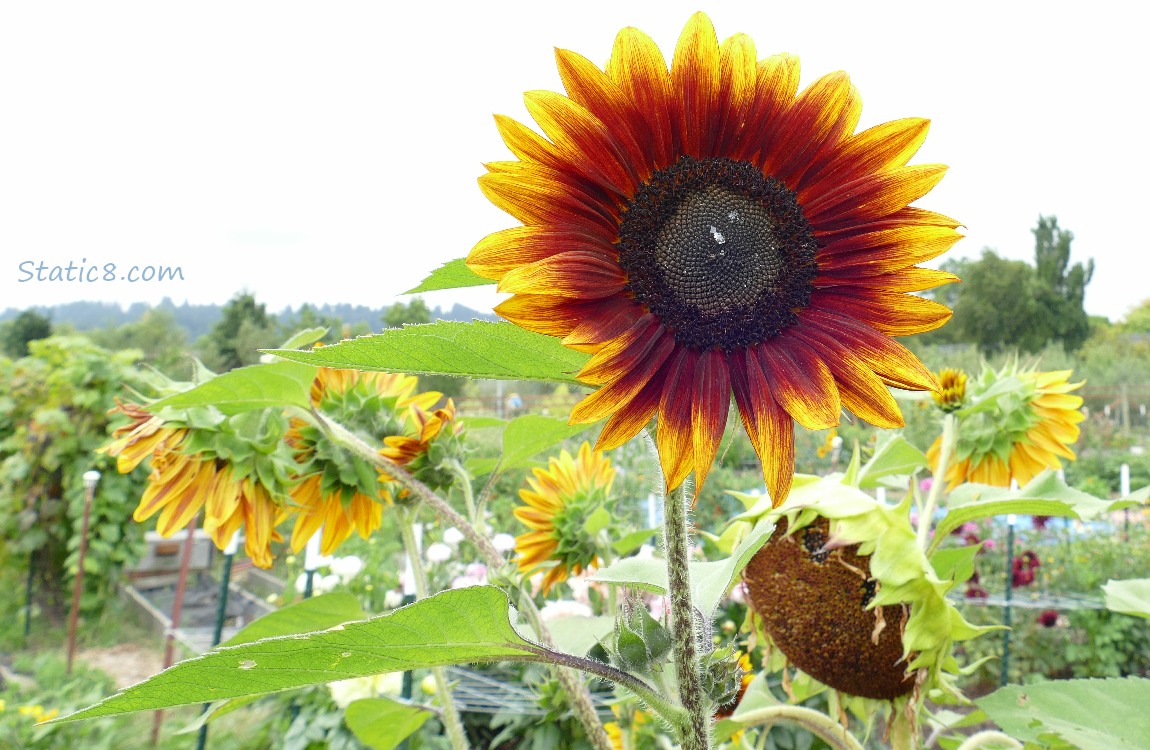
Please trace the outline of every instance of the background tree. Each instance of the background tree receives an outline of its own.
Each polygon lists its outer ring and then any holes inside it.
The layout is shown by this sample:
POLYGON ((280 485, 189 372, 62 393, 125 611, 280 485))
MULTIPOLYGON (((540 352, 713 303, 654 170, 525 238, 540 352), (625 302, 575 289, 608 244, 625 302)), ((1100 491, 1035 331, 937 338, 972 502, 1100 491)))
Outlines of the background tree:
POLYGON ((258 348, 271 348, 281 343, 274 316, 268 314, 265 305, 257 302, 252 294, 243 292, 232 298, 224 307, 221 317, 208 334, 199 341, 197 347, 206 366, 219 372, 258 362, 259 358, 258 348))
POLYGON ((97 345, 112 351, 135 349, 143 353, 143 361, 176 380, 189 378, 191 371, 190 348, 186 332, 180 327, 170 309, 162 308, 150 308, 138 320, 114 328, 96 329, 90 332, 89 336, 97 345))
POLYGON ((409 324, 423 324, 432 322, 432 315, 430 310, 421 298, 417 297, 406 304, 398 302, 389 307, 381 318, 386 328, 394 328, 409 324))
POLYGON ((1037 227, 1032 230, 1036 240, 1035 252, 1036 276, 1039 283, 1038 300, 1052 319, 1052 339, 1061 342, 1068 351, 1077 351, 1090 335, 1089 317, 1083 307, 1085 288, 1090 281, 1094 271, 1094 260, 1090 259, 1084 267, 1080 262, 1070 266, 1069 262, 1073 233, 1058 227, 1057 218, 1039 216, 1037 227))
POLYGON ((0 325, 0 347, 7 356, 16 359, 27 356, 29 352, 28 343, 34 341, 46 338, 52 335, 52 324, 49 318, 29 308, 12 320, 0 325))

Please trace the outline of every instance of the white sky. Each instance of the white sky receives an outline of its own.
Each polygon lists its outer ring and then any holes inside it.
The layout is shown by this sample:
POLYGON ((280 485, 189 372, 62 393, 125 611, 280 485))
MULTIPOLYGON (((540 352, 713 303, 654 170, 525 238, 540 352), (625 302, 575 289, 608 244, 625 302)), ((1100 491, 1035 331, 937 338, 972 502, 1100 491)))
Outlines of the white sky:
MULTIPOLYGON (((475 184, 483 162, 508 158, 490 117, 497 112, 528 120, 520 95, 530 89, 561 90, 552 49, 565 46, 603 64, 617 29, 631 24, 648 32, 668 55, 696 2, 383 3, 259 2, 131 3, 103 0, 97 3, 3 3, 0 13, 0 309, 80 300, 221 303, 245 287, 275 310, 308 302, 389 303, 442 262, 465 255, 478 239, 515 221, 487 203, 475 184), (21 283, 21 262, 79 265, 117 264, 117 277, 135 265, 181 266, 185 280, 160 283, 21 283)), ((916 163, 949 163, 951 172, 921 204, 965 221, 968 235, 951 254, 975 256, 987 245, 1012 258, 1033 259, 1032 228, 1040 214, 1055 214, 1075 235, 1072 260, 1096 259, 1097 270, 1086 299, 1087 311, 1117 319, 1146 297, 1149 141, 1145 130, 1145 16, 1136 3, 962 3, 756 2, 711 2, 706 9, 722 39, 740 30, 753 36, 761 57, 784 50, 801 56, 803 86, 824 73, 846 69, 864 97, 863 127, 904 116, 929 116, 933 129, 916 163)), ((474 291, 428 294, 430 304, 491 306, 495 294, 474 291)))

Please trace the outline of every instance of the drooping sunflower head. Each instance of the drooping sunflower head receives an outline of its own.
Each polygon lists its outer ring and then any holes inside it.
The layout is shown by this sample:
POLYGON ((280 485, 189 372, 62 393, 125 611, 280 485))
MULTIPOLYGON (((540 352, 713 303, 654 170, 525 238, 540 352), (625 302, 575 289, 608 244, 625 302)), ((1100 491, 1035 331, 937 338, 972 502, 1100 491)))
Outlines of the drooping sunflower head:
MULTIPOLYGON (((326 439, 315 424, 298 418, 293 419, 286 438, 294 451, 300 480, 291 490, 295 519, 291 540, 293 550, 299 552, 306 544, 308 539, 322 528, 321 554, 332 554, 354 532, 367 539, 382 523, 383 502, 390 499, 375 468, 366 461, 326 439)), ((350 428, 384 442, 405 431, 412 412, 432 407, 442 396, 437 392, 416 392, 417 378, 408 375, 319 368, 311 390, 312 403, 318 410, 350 428)))
POLYGON ((582 423, 608 418, 596 447, 604 451, 626 442, 657 416, 657 442, 667 485, 676 488, 693 470, 701 487, 717 452, 732 393, 745 428, 762 460, 772 500, 781 504, 789 489, 794 464, 793 421, 814 430, 836 426, 842 407, 881 427, 901 426, 902 415, 886 386, 932 391, 938 384, 912 353, 889 338, 931 330, 950 318, 948 309, 911 293, 955 280, 951 274, 918 267, 959 240, 958 221, 908 205, 925 195, 945 172, 940 165, 906 166, 925 138, 928 121, 908 118, 855 133, 861 110, 860 96, 843 72, 824 76, 799 93, 798 59, 786 54, 759 59, 751 38, 740 34, 720 43, 707 16, 693 15, 680 37, 669 70, 654 41, 633 27, 620 31, 605 70, 572 51, 557 51, 558 68, 568 95, 537 91, 526 94, 526 105, 545 137, 506 117, 496 117, 500 132, 516 160, 490 164, 479 185, 490 200, 524 225, 487 236, 469 254, 468 267, 514 295, 496 308, 499 314, 524 328, 562 338, 566 345, 593 355, 578 377, 600 388, 573 409, 572 421, 582 423))
POLYGON ((108 414, 120 414, 128 418, 128 422, 114 430, 112 442, 96 450, 116 458, 118 471, 123 474, 131 472, 146 458, 163 454, 178 448, 187 435, 187 430, 180 426, 166 425, 164 420, 148 411, 140 404, 123 402, 117 399, 116 405, 108 414))
MULTIPOLYGON (((1084 399, 1072 393, 1084 383, 1069 383, 1070 371, 1040 372, 1024 369, 1014 362, 997 371, 986 368, 970 389, 969 408, 958 410, 958 441, 946 474, 949 490, 966 481, 1008 487, 1013 479, 1023 486, 1045 469, 1061 468, 1061 459, 1074 460, 1076 456, 1071 447, 1078 439, 1080 431, 1078 425, 1085 417, 1080 410, 1084 399)), ((931 465, 937 465, 941 442, 940 437, 927 453, 931 465)))
MULTIPOLYGON (((463 453, 462 441, 463 425, 456 417, 454 401, 449 399, 444 407, 430 411, 414 406, 407 410, 406 433, 387 437, 383 448, 379 450, 380 455, 405 468, 418 479, 433 490, 445 489, 452 484, 456 476, 451 464, 460 460, 463 453)), ((389 488, 385 493, 389 500, 395 497, 402 499, 408 495, 404 488, 394 494, 389 488)), ((390 482, 394 479, 385 472, 380 472, 380 481, 390 482)))
POLYGON ((610 515, 605 506, 609 498, 615 472, 608 458, 601 453, 593 451, 589 443, 584 442, 575 457, 566 451, 550 459, 547 469, 536 468, 519 494, 525 505, 515 508, 514 516, 531 530, 516 538, 517 565, 520 569, 529 573, 541 568, 548 568, 543 582, 544 591, 595 564, 600 558, 599 532, 609 523, 610 515), (593 519, 606 518, 606 523, 599 524, 593 519))
POLYGON ((966 622, 945 595, 956 583, 940 579, 918 542, 909 518, 910 496, 895 508, 879 502, 837 477, 805 477, 784 506, 767 513, 779 523, 766 545, 759 550, 743 572, 751 604, 761 620, 766 635, 788 662, 822 683, 850 695, 884 701, 930 694, 935 700, 958 695, 954 682, 959 667, 952 654, 953 642, 973 638, 991 629, 975 627, 966 622))
POLYGON ((966 387, 968 376, 964 371, 950 368, 945 368, 938 373, 939 390, 932 392, 933 399, 942 411, 949 413, 955 411, 964 405, 966 398, 966 387))

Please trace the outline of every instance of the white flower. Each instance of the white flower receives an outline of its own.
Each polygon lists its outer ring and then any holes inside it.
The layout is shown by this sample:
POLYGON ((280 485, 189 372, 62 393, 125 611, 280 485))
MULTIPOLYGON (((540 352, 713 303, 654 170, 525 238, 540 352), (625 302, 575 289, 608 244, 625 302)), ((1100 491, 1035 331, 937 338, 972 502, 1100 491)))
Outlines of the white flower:
POLYGON ((582 616, 591 617, 594 613, 590 606, 582 603, 570 600, 560 600, 556 601, 548 601, 540 611, 540 616, 543 621, 547 622, 566 617, 577 616, 582 616))
POLYGON ((348 583, 358 575, 363 569, 365 565, 362 559, 357 556, 335 557, 329 565, 331 571, 338 576, 344 583, 348 583))
POLYGON ((294 587, 297 593, 303 594, 306 588, 307 572, 304 573, 300 573, 295 580, 294 587))
POLYGON ((453 555, 453 551, 449 545, 437 542, 428 546, 425 553, 429 562, 436 563, 441 563, 450 559, 453 555))
POLYGON ((328 685, 333 701, 341 708, 345 708, 351 703, 357 700, 385 695, 399 696, 402 690, 403 672, 391 672, 382 674, 333 682, 328 685))
POLYGON ((333 574, 322 576, 316 576, 313 582, 313 593, 317 594, 328 593, 339 587, 342 582, 340 576, 333 574))
POLYGON ((384 597, 384 606, 388 609, 395 609, 402 606, 404 597, 402 593, 399 591, 393 589, 388 591, 387 591, 384 597))
POLYGON ((504 553, 515 549, 516 543, 515 537, 507 533, 498 533, 491 539, 492 543, 496 550, 504 553))
POLYGON ((465 538, 462 532, 460 532, 456 527, 450 527, 443 532, 443 540, 447 543, 453 545, 458 545, 465 538))

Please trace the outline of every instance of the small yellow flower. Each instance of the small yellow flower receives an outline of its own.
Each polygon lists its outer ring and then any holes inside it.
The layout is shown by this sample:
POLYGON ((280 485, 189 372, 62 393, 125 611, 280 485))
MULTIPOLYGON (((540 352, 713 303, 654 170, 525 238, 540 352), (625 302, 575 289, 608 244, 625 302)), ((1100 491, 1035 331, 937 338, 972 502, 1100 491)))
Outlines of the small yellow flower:
POLYGON ((942 369, 938 376, 940 388, 932 393, 935 403, 946 413, 952 412, 962 407, 965 402, 966 394, 967 374, 961 370, 949 368, 942 369))

